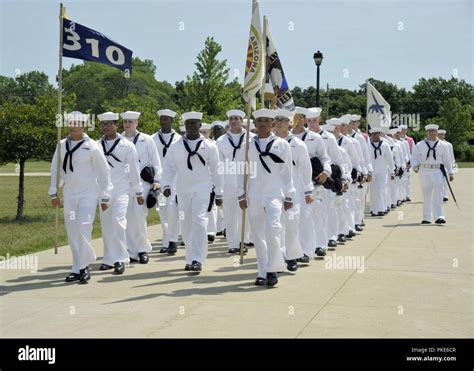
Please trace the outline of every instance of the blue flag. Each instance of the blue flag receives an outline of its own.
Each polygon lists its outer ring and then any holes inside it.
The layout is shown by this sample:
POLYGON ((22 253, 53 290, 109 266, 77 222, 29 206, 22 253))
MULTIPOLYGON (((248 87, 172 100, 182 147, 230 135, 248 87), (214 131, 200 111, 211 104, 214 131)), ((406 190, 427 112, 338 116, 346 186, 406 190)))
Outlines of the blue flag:
POLYGON ((66 57, 92 61, 108 65, 130 73, 132 69, 132 51, 113 41, 104 35, 96 31, 65 18, 63 18, 63 56, 66 57))

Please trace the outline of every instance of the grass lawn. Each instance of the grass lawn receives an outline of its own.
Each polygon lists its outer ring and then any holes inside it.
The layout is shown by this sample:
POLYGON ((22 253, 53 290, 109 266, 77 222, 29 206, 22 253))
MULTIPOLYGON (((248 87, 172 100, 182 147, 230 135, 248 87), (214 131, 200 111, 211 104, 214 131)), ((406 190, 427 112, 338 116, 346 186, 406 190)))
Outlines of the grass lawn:
POLYGON ((458 162, 457 164, 459 168, 474 168, 474 162, 458 162))
MULTIPOLYGON (((20 255, 34 252, 54 247, 54 232, 55 210, 51 207, 47 191, 49 187, 50 178, 46 176, 25 177, 25 219, 20 222, 15 221, 18 184, 18 176, 1 176, 0 181, 0 256, 12 255, 20 255)), ((63 211, 61 208, 60 213, 59 246, 68 244, 63 218, 63 211)), ((97 210, 93 232, 93 239, 101 236, 99 216, 97 210)), ((148 221, 150 225, 159 223, 158 213, 152 209, 149 213, 148 221)))
MULTIPOLYGON (((39 160, 29 160, 28 162, 27 160, 25 167, 25 171, 26 173, 31 172, 50 172, 50 162, 43 161, 39 160)), ((17 164, 13 163, 9 163, 9 164, 2 166, 0 166, 0 173, 15 173, 19 172, 19 167, 17 164)))

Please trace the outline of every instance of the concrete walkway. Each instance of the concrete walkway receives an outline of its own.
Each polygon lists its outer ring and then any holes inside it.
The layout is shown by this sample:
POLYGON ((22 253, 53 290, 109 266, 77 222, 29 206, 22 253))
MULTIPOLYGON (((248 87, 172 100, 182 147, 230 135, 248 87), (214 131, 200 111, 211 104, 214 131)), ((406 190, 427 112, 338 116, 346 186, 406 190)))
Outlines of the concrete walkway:
MULTIPOLYGON (((68 284, 63 281, 69 271, 71 259, 70 248, 62 247, 56 256, 51 249, 37 254, 39 269, 35 274, 25 270, 0 270, 0 337, 328 337, 473 337, 473 185, 474 169, 461 169, 453 185, 462 209, 458 211, 452 201, 445 204, 448 224, 421 226, 421 198, 417 174, 413 176, 413 201, 395 210, 383 218, 366 218, 366 230, 352 241, 337 247, 336 251, 330 251, 325 261, 315 260, 297 272, 281 274, 278 286, 272 290, 252 285, 257 273, 254 248, 246 256, 244 266, 238 267, 238 257, 228 255, 225 240, 218 238, 210 248, 203 272, 197 276, 184 271, 184 250, 180 249, 175 257, 157 253, 161 230, 159 226, 150 227, 150 232, 155 248, 148 265, 133 264, 121 277, 98 271, 100 260, 93 266, 92 279, 88 285, 68 284)), ((98 256, 102 254, 101 239, 94 241, 98 256)))

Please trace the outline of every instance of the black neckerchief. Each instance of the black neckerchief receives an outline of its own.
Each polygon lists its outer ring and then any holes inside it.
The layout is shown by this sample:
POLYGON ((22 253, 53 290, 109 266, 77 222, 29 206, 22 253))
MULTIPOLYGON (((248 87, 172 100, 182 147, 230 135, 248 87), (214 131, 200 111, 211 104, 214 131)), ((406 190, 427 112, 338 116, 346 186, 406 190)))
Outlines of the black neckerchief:
POLYGON ((167 150, 170 146, 173 140, 175 133, 176 132, 172 132, 170 138, 169 142, 167 143, 165 142, 163 136, 162 138, 161 132, 158 132, 158 135, 159 139, 163 146, 163 158, 165 158, 167 151, 167 150))
POLYGON ((377 151, 379 151, 379 154, 381 157, 382 153, 381 149, 382 141, 381 139, 377 147, 374 143, 375 142, 370 141, 371 144, 374 149, 374 156, 376 160, 377 158, 377 151))
POLYGON ((245 136, 245 132, 243 133, 242 133, 239 139, 239 141, 237 145, 235 145, 229 133, 227 133, 227 135, 229 142, 233 148, 233 150, 232 161, 233 159, 234 161, 237 150, 240 149, 243 142, 245 136))
POLYGON ((427 143, 428 148, 428 152, 426 158, 427 161, 429 157, 431 151, 433 151, 433 157, 435 161, 436 159, 436 146, 438 145, 439 141, 440 140, 436 140, 436 141, 432 148, 427 140, 425 140, 426 145, 427 143))
POLYGON ((268 144, 267 144, 264 152, 262 152, 259 145, 259 141, 258 137, 256 137, 255 144, 257 150, 259 154, 259 158, 262 165, 268 173, 271 173, 271 171, 263 159, 263 157, 268 156, 276 163, 284 163, 284 162, 281 158, 274 154, 270 152, 271 148, 273 144, 276 139, 274 139, 270 140, 268 144))
POLYGON ((66 141, 65 148, 66 146, 66 152, 63 164, 63 170, 66 174, 67 170, 67 166, 68 160, 69 158, 69 168, 72 173, 74 171, 72 163, 72 156, 75 151, 80 148, 80 146, 86 141, 84 140, 81 141, 77 144, 70 151, 70 142, 69 137, 66 141))
MULTIPOLYGON (((110 156, 116 160, 117 162, 121 162, 121 160, 119 159, 112 153, 120 141, 122 139, 120 138, 121 137, 117 138, 111 147, 107 152, 106 147, 106 143, 104 138, 102 138, 101 142, 104 153, 104 154, 106 157, 110 156)), ((112 167, 115 167, 110 163, 107 159, 108 164, 112 167)))
POLYGON ((193 169, 191 162, 191 157, 195 155, 197 155, 201 162, 204 166, 206 165, 205 161, 201 155, 198 152, 200 146, 203 141, 203 139, 202 139, 197 143, 194 151, 191 151, 189 144, 188 144, 186 139, 183 136, 183 143, 185 148, 188 153, 187 162, 188 169, 192 171, 193 169))

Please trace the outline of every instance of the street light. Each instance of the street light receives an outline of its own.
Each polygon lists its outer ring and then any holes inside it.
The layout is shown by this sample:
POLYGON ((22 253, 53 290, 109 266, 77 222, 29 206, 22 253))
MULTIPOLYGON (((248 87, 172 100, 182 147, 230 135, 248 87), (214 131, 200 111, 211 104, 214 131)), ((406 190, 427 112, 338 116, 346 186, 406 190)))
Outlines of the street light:
POLYGON ((316 95, 316 106, 319 107, 320 105, 320 92, 319 94, 320 86, 320 66, 322 62, 323 58, 323 54, 318 50, 313 56, 314 61, 317 67, 317 76, 316 95))

